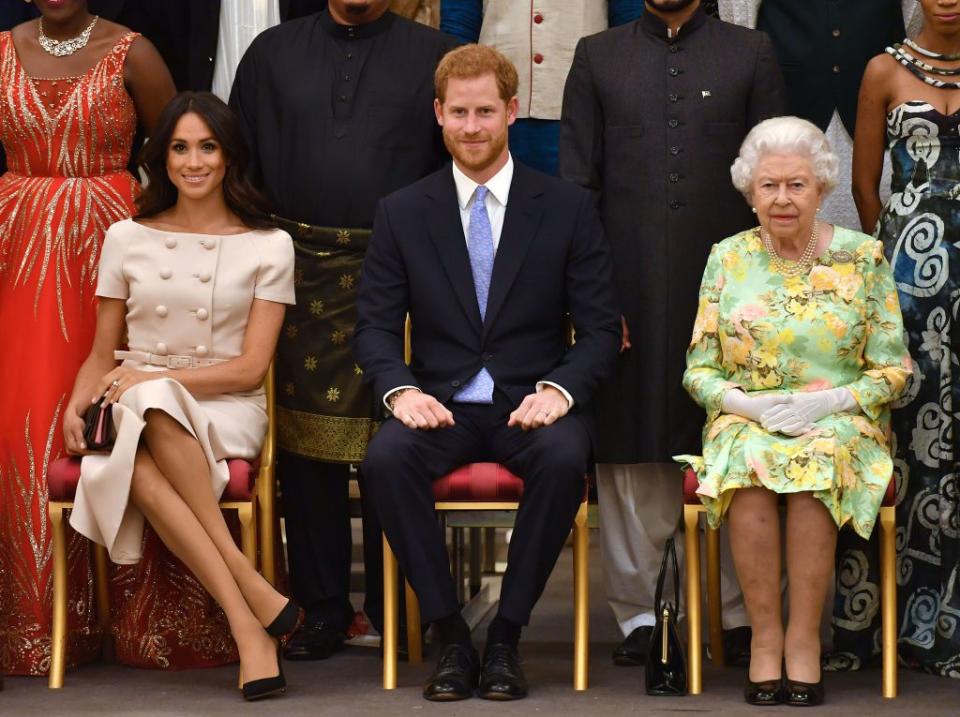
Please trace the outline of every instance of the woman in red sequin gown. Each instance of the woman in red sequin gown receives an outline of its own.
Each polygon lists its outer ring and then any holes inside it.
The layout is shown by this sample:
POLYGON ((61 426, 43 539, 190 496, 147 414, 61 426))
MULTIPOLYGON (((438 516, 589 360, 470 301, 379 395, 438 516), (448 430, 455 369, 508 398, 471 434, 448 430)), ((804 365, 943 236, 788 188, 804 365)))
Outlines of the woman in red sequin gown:
MULTIPOLYGON (((0 673, 43 674, 49 669, 51 605, 51 539, 47 516, 46 466, 63 454, 60 419, 78 369, 90 349, 96 320, 94 292, 103 233, 109 225, 131 215, 140 185, 126 169, 138 117, 148 131, 175 90, 167 70, 151 43, 122 27, 101 19, 94 24, 87 46, 60 58, 41 49, 37 20, 0 34, 0 134, 10 170, 0 178, 0 505, 0 673)), ((220 664, 237 658, 222 614, 195 580, 150 533, 141 564, 115 568, 111 583, 117 658, 129 664, 160 667, 220 664)), ((67 548, 70 581, 68 656, 74 664, 96 656, 102 639, 95 618, 89 544, 72 533, 67 548)), ((84 0, 36 1, 47 37, 64 40, 78 36, 93 20, 84 0)))

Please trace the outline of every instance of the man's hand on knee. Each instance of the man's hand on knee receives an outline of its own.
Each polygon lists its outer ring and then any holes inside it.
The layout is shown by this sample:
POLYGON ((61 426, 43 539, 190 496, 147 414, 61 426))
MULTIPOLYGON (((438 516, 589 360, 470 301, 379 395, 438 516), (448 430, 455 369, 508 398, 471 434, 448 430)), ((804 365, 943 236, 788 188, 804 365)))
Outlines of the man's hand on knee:
POLYGON ((407 427, 413 429, 430 430, 454 425, 454 418, 452 413, 431 395, 415 390, 406 390, 396 400, 393 406, 393 415, 407 427))
POLYGON ((511 413, 507 425, 511 427, 518 426, 525 430, 533 430, 543 426, 549 426, 567 414, 569 407, 568 400, 560 391, 551 386, 544 386, 540 392, 527 395, 523 400, 518 408, 511 413))

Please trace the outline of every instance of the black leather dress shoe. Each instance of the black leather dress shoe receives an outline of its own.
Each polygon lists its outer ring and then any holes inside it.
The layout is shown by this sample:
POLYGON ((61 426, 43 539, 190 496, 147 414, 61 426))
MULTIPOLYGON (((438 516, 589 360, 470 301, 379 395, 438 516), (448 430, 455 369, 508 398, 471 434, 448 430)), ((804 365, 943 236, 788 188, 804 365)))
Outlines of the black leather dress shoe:
POLYGON ((761 706, 769 706, 782 704, 784 700, 784 691, 782 677, 777 679, 758 682, 753 682, 748 679, 744 692, 745 701, 749 704, 761 706))
POLYGON ((452 644, 445 647, 432 674, 423 688, 423 698, 432 701, 456 701, 472 697, 477 686, 480 670, 480 662, 478 654, 474 648, 456 644, 452 644))
POLYGON ((749 667, 750 662, 752 631, 748 625, 734 628, 723 630, 722 639, 726 666, 749 667))
POLYGON ((345 637, 344 631, 321 621, 317 622, 306 622, 298 629, 288 641, 284 653, 285 659, 302 661, 327 659, 336 652, 343 649, 345 637))
POLYGON ((785 696, 784 700, 786 704, 793 706, 814 706, 822 704, 825 698, 825 692, 822 677, 818 683, 808 683, 795 681, 787 677, 785 681, 785 696))
POLYGON ((653 626, 642 626, 633 630, 613 652, 612 657, 614 664, 620 666, 640 666, 645 664, 653 630, 653 626))
POLYGON ((527 683, 521 665, 520 657, 517 648, 511 644, 497 643, 488 645, 485 649, 478 693, 481 698, 492 700, 514 700, 526 697, 528 693, 527 683))

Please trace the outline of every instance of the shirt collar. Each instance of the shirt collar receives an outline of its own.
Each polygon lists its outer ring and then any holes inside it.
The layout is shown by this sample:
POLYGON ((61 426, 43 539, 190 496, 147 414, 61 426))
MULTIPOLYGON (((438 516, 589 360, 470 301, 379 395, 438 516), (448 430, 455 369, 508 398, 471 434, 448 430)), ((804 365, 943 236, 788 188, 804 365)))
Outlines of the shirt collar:
POLYGON ((672 41, 682 36, 685 37, 703 25, 708 17, 701 5, 695 11, 687 21, 679 29, 676 38, 670 38, 668 32, 669 29, 666 23, 652 12, 647 11, 643 12, 639 19, 639 22, 644 31, 653 36, 668 41, 672 41))
MULTIPOLYGON (((490 194, 503 206, 507 205, 509 190, 511 185, 514 167, 512 156, 508 153, 507 163, 485 184, 490 194)), ((453 165, 453 175, 457 193, 458 203, 461 209, 465 210, 473 197, 476 189, 479 185, 460 170, 454 161, 453 165)))
POLYGON ((336 22, 330 15, 329 10, 325 8, 319 15, 319 21, 322 28, 333 37, 341 39, 367 39, 386 31, 393 23, 395 17, 393 13, 389 11, 385 12, 380 18, 369 23, 358 25, 342 25, 336 22))

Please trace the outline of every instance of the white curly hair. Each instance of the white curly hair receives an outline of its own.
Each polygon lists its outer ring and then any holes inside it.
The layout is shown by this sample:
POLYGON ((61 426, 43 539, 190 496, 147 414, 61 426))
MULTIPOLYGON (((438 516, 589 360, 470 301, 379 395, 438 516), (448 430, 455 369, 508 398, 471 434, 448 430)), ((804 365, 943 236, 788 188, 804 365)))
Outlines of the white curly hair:
POLYGON ((765 120, 756 125, 747 135, 730 170, 733 184, 749 201, 754 174, 761 159, 768 154, 797 154, 808 158, 815 178, 820 185, 825 195, 830 193, 837 184, 839 162, 823 132, 811 122, 795 116, 783 116, 765 120))

